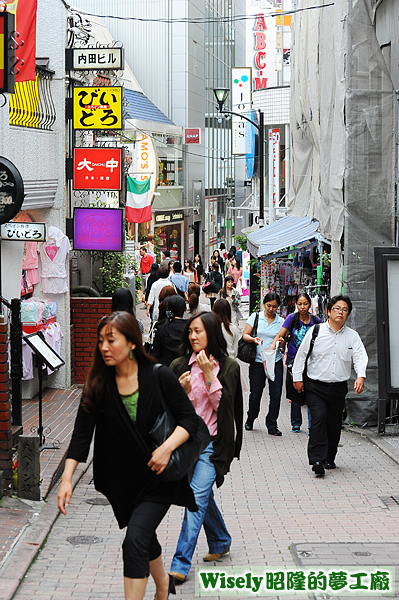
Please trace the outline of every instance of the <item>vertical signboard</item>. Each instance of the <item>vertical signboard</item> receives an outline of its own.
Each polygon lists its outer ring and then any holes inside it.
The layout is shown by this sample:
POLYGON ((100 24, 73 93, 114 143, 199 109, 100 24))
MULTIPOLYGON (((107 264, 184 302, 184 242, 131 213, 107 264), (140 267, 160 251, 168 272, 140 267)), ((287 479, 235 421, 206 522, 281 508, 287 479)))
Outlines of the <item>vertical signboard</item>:
POLYGON ((73 87, 73 125, 75 129, 106 130, 123 129, 123 87, 95 87, 73 87))
POLYGON ((273 129, 269 131, 269 197, 273 197, 273 207, 275 208, 279 206, 280 200, 280 129, 273 129))
POLYGON ((209 200, 209 229, 208 227, 209 235, 209 245, 213 245, 217 243, 217 198, 212 196, 209 200))
MULTIPOLYGON (((232 68, 231 99, 232 104, 231 109, 234 112, 246 116, 251 107, 252 93, 252 70, 249 66, 244 68, 232 68)), ((245 126, 246 120, 240 117, 232 115, 232 155, 245 155, 245 126)))

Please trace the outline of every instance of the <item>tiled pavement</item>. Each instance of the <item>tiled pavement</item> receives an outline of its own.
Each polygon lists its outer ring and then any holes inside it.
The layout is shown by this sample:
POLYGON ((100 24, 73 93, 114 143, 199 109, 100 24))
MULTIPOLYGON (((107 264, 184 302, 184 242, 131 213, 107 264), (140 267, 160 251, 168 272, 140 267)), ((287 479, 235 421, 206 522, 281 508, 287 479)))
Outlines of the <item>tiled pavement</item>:
MULTIPOLYGON (((371 440, 350 431, 343 431, 336 470, 327 472, 325 478, 315 478, 307 464, 306 451, 307 435, 305 430, 299 434, 292 434, 289 422, 289 404, 283 398, 279 425, 284 435, 280 438, 269 437, 264 424, 265 406, 253 432, 245 432, 241 461, 235 461, 223 487, 216 492, 216 498, 233 538, 231 554, 223 559, 217 566, 244 566, 295 567, 295 548, 311 548, 314 553, 324 545, 320 566, 328 564, 325 552, 335 552, 347 564, 348 542, 370 548, 370 544, 387 544, 387 551, 397 545, 399 530, 399 506, 387 505, 380 497, 399 496, 399 466, 371 440)), ((91 468, 84 475, 75 491, 67 517, 62 516, 56 520, 47 541, 15 595, 15 600, 58 600, 80 598, 95 600, 102 598, 123 599, 121 547, 123 533, 118 529, 109 506, 89 504, 85 501, 98 496, 91 482, 91 468), (95 544, 74 546, 66 539, 76 535, 95 536, 100 539, 95 544)), ((169 566, 175 547, 181 523, 182 510, 173 506, 158 530, 163 548, 165 563, 169 566)), ((0 577, 0 599, 12 598, 6 587, 12 588, 12 570, 21 559, 24 538, 9 558, 0 577)), ((27 528, 32 540, 32 530, 47 532, 55 515, 56 490, 52 491, 35 524, 27 528)), ((194 568, 186 583, 177 589, 177 598, 195 598, 194 568)), ((192 565, 203 566, 202 557, 207 551, 205 536, 201 533, 192 565)), ((150 583, 146 595, 148 599, 153 597, 154 589, 150 583)), ((399 460, 399 456, 393 444, 390 453, 399 460)), ((242 370, 247 377, 247 366, 242 370)), ((399 551, 396 562, 399 567, 399 551)))

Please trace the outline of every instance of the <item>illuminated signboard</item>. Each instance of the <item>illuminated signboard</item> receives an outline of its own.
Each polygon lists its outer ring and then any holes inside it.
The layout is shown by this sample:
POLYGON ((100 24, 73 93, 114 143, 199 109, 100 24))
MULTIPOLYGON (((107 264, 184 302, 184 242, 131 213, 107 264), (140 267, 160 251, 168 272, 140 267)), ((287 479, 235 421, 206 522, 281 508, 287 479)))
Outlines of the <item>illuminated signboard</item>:
POLYGON ((87 87, 73 87, 73 125, 74 129, 106 130, 118 130, 123 129, 123 87, 101 87, 89 86, 87 87))
POLYGON ((121 166, 122 158, 122 148, 74 148, 74 189, 117 190, 121 190, 121 178, 122 170, 121 166))
POLYGON ((122 251, 123 247, 123 209, 98 208, 74 208, 74 235, 73 242, 74 250, 79 250, 122 251))

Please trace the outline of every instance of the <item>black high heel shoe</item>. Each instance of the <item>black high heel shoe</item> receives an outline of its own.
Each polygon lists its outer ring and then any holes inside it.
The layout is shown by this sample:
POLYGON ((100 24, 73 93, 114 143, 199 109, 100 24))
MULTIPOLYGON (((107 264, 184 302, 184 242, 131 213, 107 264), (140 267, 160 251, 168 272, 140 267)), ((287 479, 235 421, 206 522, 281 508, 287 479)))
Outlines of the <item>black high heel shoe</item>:
MULTIPOLYGON (((175 582, 174 577, 169 574, 168 577, 169 577, 168 592, 168 599, 170 594, 176 595, 175 582)), ((155 594, 154 599, 155 600, 157 600, 157 594, 155 594)))
POLYGON ((168 593, 168 597, 170 593, 171 594, 176 595, 175 583, 175 579, 169 573, 169 578, 168 593))

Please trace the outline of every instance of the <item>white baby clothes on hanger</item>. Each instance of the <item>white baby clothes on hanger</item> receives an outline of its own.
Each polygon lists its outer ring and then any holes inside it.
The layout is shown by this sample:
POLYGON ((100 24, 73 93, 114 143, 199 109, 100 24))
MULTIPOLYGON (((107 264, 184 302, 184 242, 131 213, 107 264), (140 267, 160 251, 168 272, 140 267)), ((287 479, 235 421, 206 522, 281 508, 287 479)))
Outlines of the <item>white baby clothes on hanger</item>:
POLYGON ((59 294, 67 291, 67 284, 66 261, 67 255, 71 248, 68 237, 58 228, 51 226, 48 230, 48 241, 39 244, 39 248, 41 260, 41 268, 42 290, 45 293, 59 294))

